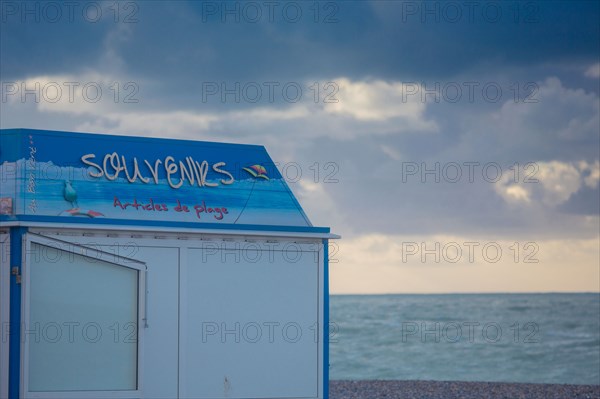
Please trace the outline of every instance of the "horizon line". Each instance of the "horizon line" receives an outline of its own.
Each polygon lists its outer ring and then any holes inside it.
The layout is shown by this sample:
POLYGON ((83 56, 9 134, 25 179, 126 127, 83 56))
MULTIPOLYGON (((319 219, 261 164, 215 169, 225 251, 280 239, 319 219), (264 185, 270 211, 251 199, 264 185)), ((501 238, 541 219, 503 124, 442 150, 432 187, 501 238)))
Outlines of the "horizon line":
POLYGON ((500 295, 524 295, 522 294, 531 295, 568 294, 595 294, 600 295, 600 291, 545 291, 537 292, 533 291, 515 292, 499 291, 497 292, 420 292, 392 293, 394 292, 386 293, 330 293, 330 296, 378 296, 401 295, 500 295))

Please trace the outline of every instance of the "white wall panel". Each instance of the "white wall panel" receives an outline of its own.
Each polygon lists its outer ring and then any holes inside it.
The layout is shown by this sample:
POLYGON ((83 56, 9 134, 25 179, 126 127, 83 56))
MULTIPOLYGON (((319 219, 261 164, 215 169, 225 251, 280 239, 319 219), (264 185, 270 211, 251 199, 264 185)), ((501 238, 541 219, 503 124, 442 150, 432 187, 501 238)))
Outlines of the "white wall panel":
POLYGON ((233 247, 229 249, 189 249, 187 277, 182 283, 187 285, 186 309, 182 312, 187 319, 185 347, 187 360, 183 368, 186 398, 252 398, 317 397, 318 383, 318 347, 315 331, 318 316, 318 292, 319 282, 317 252, 245 251, 233 247))

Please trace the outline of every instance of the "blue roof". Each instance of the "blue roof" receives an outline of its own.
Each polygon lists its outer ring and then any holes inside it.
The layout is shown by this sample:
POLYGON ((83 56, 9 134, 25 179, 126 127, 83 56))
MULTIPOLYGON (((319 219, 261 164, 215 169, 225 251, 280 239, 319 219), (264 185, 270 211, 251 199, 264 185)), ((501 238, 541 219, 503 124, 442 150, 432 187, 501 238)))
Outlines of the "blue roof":
POLYGON ((314 228, 273 161, 263 146, 195 141, 22 129, 0 129, 0 175, 2 179, 2 189, 0 193, 0 220, 15 220, 110 224, 149 226, 183 226, 200 228, 282 230, 317 232, 329 232, 329 228, 314 228))

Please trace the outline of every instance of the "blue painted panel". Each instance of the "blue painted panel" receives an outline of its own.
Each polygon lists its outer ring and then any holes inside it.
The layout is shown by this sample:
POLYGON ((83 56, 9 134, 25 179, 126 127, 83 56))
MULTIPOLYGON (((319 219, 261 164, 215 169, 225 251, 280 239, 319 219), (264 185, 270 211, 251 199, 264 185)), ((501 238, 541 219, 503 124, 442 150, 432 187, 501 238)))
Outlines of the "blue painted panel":
POLYGON ((251 225, 312 227, 310 222, 263 146, 91 134, 22 129, 0 130, 0 175, 2 179, 0 214, 13 216, 46 217, 50 216, 65 219, 110 219, 131 222, 168 222, 225 225, 251 225))

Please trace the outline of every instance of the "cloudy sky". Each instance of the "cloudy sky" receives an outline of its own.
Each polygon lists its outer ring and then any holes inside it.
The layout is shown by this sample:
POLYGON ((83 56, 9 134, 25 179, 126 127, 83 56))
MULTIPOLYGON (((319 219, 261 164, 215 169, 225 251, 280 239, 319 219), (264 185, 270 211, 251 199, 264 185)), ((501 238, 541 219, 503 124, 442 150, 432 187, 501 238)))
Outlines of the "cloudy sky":
POLYGON ((146 1, 100 2, 1 2, 0 71, 2 90, 0 126, 264 144, 315 225, 330 227, 344 238, 332 246, 331 285, 332 293, 600 291, 600 120, 599 3, 590 1, 498 2, 418 2, 414 1, 274 2, 146 1))

